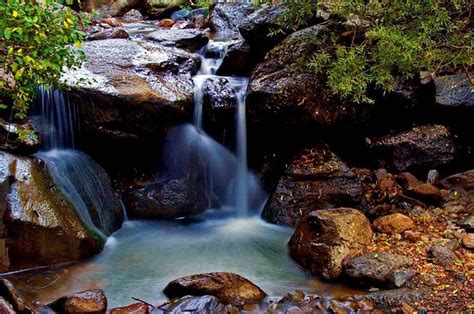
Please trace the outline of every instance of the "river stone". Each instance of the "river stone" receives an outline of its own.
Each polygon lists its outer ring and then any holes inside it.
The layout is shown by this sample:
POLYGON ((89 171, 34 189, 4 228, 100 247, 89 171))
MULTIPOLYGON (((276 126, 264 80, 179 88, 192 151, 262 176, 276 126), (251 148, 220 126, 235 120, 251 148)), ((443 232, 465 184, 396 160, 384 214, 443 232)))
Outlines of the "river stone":
POLYGON ((72 314, 81 313, 88 313, 101 314, 106 312, 107 308, 107 299, 104 292, 100 289, 91 289, 68 296, 60 298, 49 305, 52 309, 61 313, 68 313, 72 314))
POLYGON ((457 224, 463 228, 468 231, 474 231, 474 215, 471 215, 469 216, 458 221, 457 220, 457 224))
POLYGON ((157 30, 150 33, 146 36, 146 39, 154 41, 166 46, 181 48, 190 51, 195 51, 207 44, 208 40, 209 40, 206 34, 202 31, 194 29, 174 29, 170 30, 164 29, 160 29, 162 30, 157 30))
POLYGON ((98 29, 97 31, 88 33, 88 34, 86 38, 87 41, 102 40, 109 39, 127 39, 130 37, 128 33, 125 29, 119 28, 113 28, 109 29, 98 29))
POLYGON ((303 215, 314 210, 344 206, 352 206, 361 201, 362 187, 357 175, 337 156, 325 144, 320 144, 305 149, 294 157, 287 167, 277 186, 275 191, 265 206, 262 216, 269 222, 295 226, 303 215))
POLYGON ((185 20, 189 18, 190 18, 190 11, 185 9, 180 10, 176 11, 171 14, 171 19, 175 20, 173 21, 185 20))
POLYGON ((146 5, 145 6, 147 10, 147 13, 153 17, 160 17, 165 14, 178 8, 182 5, 186 4, 189 0, 144 0, 146 1, 146 5))
POLYGON ((71 101, 77 103, 81 118, 81 132, 94 153, 105 149, 104 154, 115 155, 107 159, 108 164, 112 164, 117 154, 124 155, 124 146, 132 148, 134 144, 147 147, 146 156, 150 155, 149 145, 157 146, 169 127, 192 117, 193 105, 193 85, 192 77, 200 66, 200 60, 198 56, 179 49, 121 39, 111 39, 84 43, 82 48, 88 59, 83 68, 68 71, 62 79, 72 89, 69 95, 71 101))
POLYGON ((441 125, 423 125, 415 127, 410 130, 393 135, 389 135, 376 139, 371 140, 369 146, 372 151, 377 157, 381 168, 388 168, 397 171, 404 171, 415 168, 431 169, 447 165, 455 160, 455 145, 453 137, 449 129, 441 125))
POLYGON ((226 76, 244 76, 248 77, 251 73, 257 63, 258 58, 255 54, 251 49, 248 43, 244 39, 240 38, 231 42, 228 48, 222 63, 217 71, 217 75, 226 76))
POLYGON ((142 20, 143 18, 143 16, 140 11, 136 10, 137 9, 132 9, 123 15, 123 19, 129 21, 135 21, 142 20))
POLYGON ((117 308, 115 308, 110 310, 110 314, 148 314, 149 312, 149 307, 147 304, 141 303, 136 303, 128 306, 117 308))
POLYGON ((392 234, 401 233, 407 230, 412 229, 416 226, 415 225, 412 219, 400 213, 392 214, 380 217, 374 220, 373 225, 378 232, 392 234))
POLYGON ((398 288, 400 289, 384 290, 373 292, 368 293, 367 295, 358 297, 360 299, 364 299, 372 301, 376 307, 390 310, 397 307, 401 306, 407 303, 412 303, 420 301, 428 297, 431 293, 430 289, 420 288, 415 289, 403 288, 398 288))
POLYGON ((401 255, 385 253, 369 253, 355 257, 346 259, 344 262, 344 274, 349 277, 351 283, 356 282, 362 285, 372 285, 390 288, 398 287, 399 288, 405 284, 405 282, 415 276, 417 273, 406 268, 414 264, 412 259, 401 255))
POLYGON ((330 209, 313 211, 303 217, 299 223, 289 243, 291 257, 304 268, 308 270, 312 275, 316 275, 328 280, 333 280, 341 275, 343 268, 342 262, 346 257, 357 253, 371 243, 372 237, 372 232, 369 221, 362 213, 355 209, 349 208, 338 208, 336 209, 330 209))
POLYGON ((240 312, 239 310, 231 305, 225 305, 220 302, 218 298, 208 295, 197 297, 187 296, 171 301, 169 305, 164 308, 164 313, 175 314, 186 313, 190 312, 199 314, 214 313, 231 314, 236 314, 240 312))
POLYGON ((0 271, 7 271, 55 264, 65 262, 80 260, 92 256, 101 250, 103 243, 99 237, 91 233, 83 224, 73 207, 55 185, 44 163, 36 158, 15 156, 4 152, 0 152, 0 214, 1 219, 0 248, 0 271))
POLYGON ((137 8, 141 6, 144 0, 81 0, 79 3, 82 11, 91 12, 89 13, 96 12, 100 16, 108 17, 109 16, 121 16, 133 8, 137 8))
POLYGON ((454 74, 445 76, 435 77, 434 79, 436 91, 436 102, 438 106, 445 107, 474 107, 474 87, 471 81, 467 75, 463 74, 454 74))
POLYGON ((295 127, 301 127, 306 125, 323 127, 327 128, 352 125, 363 123, 369 106, 365 104, 357 104, 342 100, 335 96, 328 86, 324 73, 318 75, 304 63, 300 60, 307 60, 320 48, 326 35, 331 31, 331 25, 317 25, 293 33, 274 48, 266 55, 264 60, 253 71, 250 80, 247 96, 247 107, 249 120, 258 122, 277 123, 281 126, 288 125, 295 127))
POLYGON ((244 19, 249 15, 254 12, 254 8, 253 4, 249 3, 240 2, 234 3, 219 3, 217 2, 210 6, 210 22, 211 28, 214 32, 219 33, 238 33, 238 28, 244 19))
POLYGON ((447 267, 453 265, 454 261, 457 259, 455 254, 453 252, 449 247, 440 245, 434 245, 429 248, 428 253, 429 256, 432 263, 442 266, 447 267))
MULTIPOLYGON (((6 306, 7 310, 13 308, 13 313, 35 313, 35 309, 32 303, 27 299, 25 297, 21 292, 17 290, 13 283, 3 277, 0 281, 0 294, 2 298, 6 303, 5 308, 6 306)), ((4 314, 9 312, 3 312, 2 306, 0 304, 0 313, 4 314)))
POLYGON ((474 170, 470 170, 465 172, 455 174, 448 177, 444 179, 440 182, 440 186, 445 189, 451 190, 462 191, 468 194, 472 202, 474 202, 474 170))
POLYGON ((199 296, 210 295, 217 297, 219 301, 225 304, 230 304, 236 306, 242 306, 243 304, 256 303, 265 298, 266 293, 250 281, 237 274, 222 272, 217 272, 213 273, 206 273, 183 277, 175 280, 169 283, 163 291, 170 298, 177 298, 189 295, 199 296))

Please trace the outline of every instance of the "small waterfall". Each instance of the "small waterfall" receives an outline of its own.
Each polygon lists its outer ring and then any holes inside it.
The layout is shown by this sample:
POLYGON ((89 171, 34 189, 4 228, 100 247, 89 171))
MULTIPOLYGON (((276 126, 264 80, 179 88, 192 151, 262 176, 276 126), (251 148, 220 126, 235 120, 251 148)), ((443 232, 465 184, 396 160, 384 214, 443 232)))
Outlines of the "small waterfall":
POLYGON ((236 123, 236 150, 235 154, 209 136, 203 129, 203 112, 204 86, 207 80, 216 77, 215 73, 222 62, 228 47, 228 42, 211 40, 200 52, 202 63, 200 71, 194 78, 194 112, 193 125, 186 125, 175 128, 169 135, 165 149, 165 163, 171 176, 190 180, 205 193, 209 203, 209 208, 229 208, 235 212, 241 217, 259 213, 263 207, 266 197, 257 177, 248 170, 247 161, 246 117, 245 98, 248 82, 248 78, 234 77, 226 77, 235 93, 236 97, 237 116, 236 123))
POLYGON ((123 213, 123 204, 115 197, 107 175, 104 170, 87 155, 77 150, 77 135, 79 131, 79 122, 76 106, 68 99, 67 95, 54 88, 40 88, 37 100, 33 105, 30 120, 37 125, 40 131, 42 143, 42 150, 37 154, 38 158, 44 161, 56 185, 75 208, 78 215, 86 227, 92 232, 104 240, 117 228, 117 221, 122 221, 120 217, 123 213))

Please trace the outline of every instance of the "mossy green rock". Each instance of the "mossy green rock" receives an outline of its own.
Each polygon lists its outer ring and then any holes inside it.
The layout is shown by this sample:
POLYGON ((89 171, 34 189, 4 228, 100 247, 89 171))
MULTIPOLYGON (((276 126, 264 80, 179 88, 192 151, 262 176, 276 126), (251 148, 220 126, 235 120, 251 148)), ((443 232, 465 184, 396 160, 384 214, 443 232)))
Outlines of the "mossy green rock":
POLYGON ((28 157, 20 157, 0 151, 0 216, 0 271, 7 271, 77 260, 89 257, 99 252, 103 246, 103 241, 83 225, 74 208, 54 185, 53 181, 44 163, 36 158, 28 157))
POLYGON ((165 13, 173 10, 178 8, 180 5, 184 5, 189 1, 185 0, 147 0, 146 6, 149 14, 153 16, 159 16, 165 13))

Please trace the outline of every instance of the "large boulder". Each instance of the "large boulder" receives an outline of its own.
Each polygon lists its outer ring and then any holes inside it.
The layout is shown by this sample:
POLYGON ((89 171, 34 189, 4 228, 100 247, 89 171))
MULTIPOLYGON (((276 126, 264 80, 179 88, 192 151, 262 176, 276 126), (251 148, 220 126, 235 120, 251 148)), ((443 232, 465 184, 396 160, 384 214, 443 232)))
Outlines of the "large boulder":
POLYGON ((397 171, 405 171, 411 169, 434 169, 438 167, 448 165, 454 161, 456 153, 454 139, 449 129, 441 125, 424 125, 415 127, 410 130, 393 135, 389 135, 369 141, 369 146, 378 159, 380 168, 388 168, 397 171))
POLYGON ((308 60, 324 43, 324 35, 331 31, 332 25, 317 25, 293 33, 274 48, 265 56, 265 60, 256 67, 252 74, 248 90, 247 104, 249 119, 295 126, 312 125, 323 127, 345 126, 363 123, 368 106, 364 104, 357 104, 342 100, 335 96, 329 88, 324 73, 318 74, 300 60, 308 60))
POLYGON ((256 65, 258 61, 258 57, 247 42, 243 38, 239 38, 230 43, 222 63, 217 71, 217 75, 228 76, 249 76, 256 65))
POLYGON ((273 4, 271 5, 264 5, 258 10, 251 14, 246 16, 240 23, 239 30, 240 33, 253 49, 262 53, 266 52, 283 39, 287 35, 283 32, 274 32, 282 27, 281 26, 280 19, 287 9, 282 5, 273 4))
POLYGON ((177 298, 189 295, 198 296, 211 295, 217 297, 223 303, 237 306, 241 306, 245 304, 257 303, 266 297, 266 293, 254 284, 245 278, 233 273, 215 272, 182 277, 171 282, 165 287, 164 292, 169 298, 177 298))
POLYGON ((362 185, 356 174, 337 156, 325 145, 321 144, 306 149, 297 155, 286 168, 275 190, 263 212, 263 217, 270 222, 295 226, 303 215, 314 210, 344 206, 354 206, 360 202, 362 193, 362 185))
POLYGON ((211 121, 215 126, 218 122, 220 126, 225 127, 232 123, 235 116, 237 98, 236 91, 232 86, 228 78, 212 78, 212 77, 205 80, 202 88, 203 98, 203 109, 205 118, 205 121, 211 121))
POLYGON ((147 35, 146 39, 154 41, 166 46, 181 48, 190 51, 196 51, 202 47, 202 46, 206 45, 209 39, 205 33, 199 30, 193 29, 175 29, 171 30, 161 29, 152 32, 147 35))
POLYGON ((372 253, 368 254, 364 254, 344 261, 344 274, 349 277, 352 283, 356 282, 362 285, 373 285, 391 288, 403 286, 407 280, 411 279, 417 273, 407 268, 413 264, 412 259, 401 255, 385 253, 372 253))
POLYGON ((131 9, 139 7, 144 4, 145 0, 82 0, 77 2, 79 2, 81 10, 88 12, 97 12, 101 16, 121 16, 127 12, 131 9))
POLYGON ((155 17, 159 17, 165 14, 177 9, 180 5, 184 5, 189 1, 185 0, 145 0, 146 4, 147 13, 152 16, 155 17))
POLYGON ((172 219, 182 217, 186 217, 199 214, 207 209, 207 202, 200 191, 194 188, 192 184, 186 180, 170 179, 163 178, 158 180, 154 183, 142 188, 135 190, 126 193, 123 198, 130 217, 150 219, 172 219))
POLYGON ((25 157, 19 157, 0 151, 0 215, 1 219, 0 258, 0 271, 6 271, 53 264, 83 259, 92 256, 100 251, 103 244, 101 238, 86 227, 76 212, 76 210, 55 184, 44 163, 38 159, 25 157))
POLYGON ((248 16, 254 12, 254 7, 252 3, 247 3, 243 2, 231 3, 216 3, 211 6, 210 11, 210 24, 213 31, 217 33, 238 33, 238 28, 244 19, 248 16))
POLYGON ((308 270, 311 274, 316 275, 328 280, 335 279, 341 275, 343 268, 343 260, 349 256, 354 255, 371 243, 372 237, 372 232, 369 221, 362 213, 355 209, 347 208, 338 208, 336 209, 320 210, 311 212, 302 218, 289 242, 290 252, 291 257, 303 267, 308 270))

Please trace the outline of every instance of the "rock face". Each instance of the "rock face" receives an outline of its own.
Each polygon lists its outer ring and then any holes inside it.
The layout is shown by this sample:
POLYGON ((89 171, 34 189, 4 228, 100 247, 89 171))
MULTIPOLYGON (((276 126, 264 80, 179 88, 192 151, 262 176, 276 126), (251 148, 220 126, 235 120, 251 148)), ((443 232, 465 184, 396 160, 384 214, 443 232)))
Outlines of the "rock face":
POLYGON ((194 29, 175 29, 171 31, 167 30, 157 30, 150 33, 145 37, 148 39, 157 42, 165 46, 168 46, 180 48, 190 51, 195 51, 207 44, 208 38, 204 32, 194 29))
POLYGON ((276 190, 267 204, 263 212, 263 217, 270 222, 279 224, 296 225, 303 215, 313 210, 354 205, 360 202, 362 191, 361 183, 355 173, 343 162, 323 143, 306 149, 296 156, 286 169, 277 186, 276 190))
POLYGON ((231 305, 225 305, 220 302, 218 298, 210 295, 197 297, 187 296, 174 300, 168 305, 164 309, 165 313, 173 314, 177 314, 189 312, 191 308, 193 313, 219 313, 228 314, 232 313, 235 314, 239 313, 239 310, 231 305))
POLYGON ((256 67, 252 74, 248 90, 247 104, 249 120, 273 122, 285 125, 295 125, 300 126, 308 124, 325 127, 332 127, 344 123, 362 123, 368 106, 361 104, 348 103, 334 96, 327 86, 325 75, 318 75, 301 61, 310 57, 322 44, 322 36, 329 31, 330 26, 322 25, 317 25, 293 33, 274 48, 266 55, 265 60, 256 67))
POLYGON ((164 14, 176 9, 181 5, 186 4, 187 0, 146 0, 146 5, 147 13, 152 16, 155 17, 159 17, 164 14))
POLYGON ((461 74, 453 74, 455 75, 450 75, 438 77, 434 79, 436 90, 436 102, 439 106, 448 108, 451 107, 474 107, 474 99, 473 86, 468 76, 461 74))
POLYGON ((320 210, 312 212, 303 217, 298 226, 289 243, 291 257, 303 267, 308 270, 311 274, 320 276, 325 279, 331 280, 340 276, 342 272, 344 258, 356 253, 370 243, 372 239, 372 231, 368 219, 361 213, 355 209, 347 208, 337 208, 339 209, 320 210))
POLYGON ((374 228, 378 231, 384 233, 401 233, 404 231, 411 229, 415 227, 414 222, 408 217, 404 215, 399 213, 384 216, 376 219, 373 223, 374 228))
POLYGON ((248 280, 234 273, 225 273, 213 273, 199 274, 180 278, 169 283, 163 291, 170 298, 177 298, 189 295, 199 296, 210 295, 217 297, 220 302, 237 306, 250 303, 256 303, 262 300, 266 295, 264 291, 248 280))
POLYGON ((384 253, 371 253, 369 254, 364 254, 344 261, 344 272, 349 277, 351 282, 355 281, 363 285, 375 285, 389 288, 400 287, 404 285, 407 279, 411 278, 417 273, 405 268, 412 265, 413 262, 410 258, 400 255, 384 253))
POLYGON ((207 209, 207 203, 200 195, 199 191, 191 187, 190 183, 183 180, 176 180, 160 179, 155 183, 143 188, 130 192, 124 196, 124 202, 130 216, 135 218, 158 219, 172 219, 180 217, 187 217, 201 213, 207 209))
POLYGON ((249 3, 216 3, 211 6, 210 15, 210 22, 211 28, 214 32, 219 33, 238 33, 238 28, 244 19, 249 15, 254 12, 253 4, 249 3))
POLYGON ((123 156, 123 145, 130 145, 134 143, 150 142, 158 144, 168 126, 181 122, 192 115, 193 103, 193 86, 192 75, 199 69, 200 60, 197 56, 179 49, 148 44, 122 39, 110 39, 83 43, 83 49, 88 59, 87 63, 81 69, 67 72, 63 79, 72 88, 70 99, 77 104, 81 115, 81 129, 88 143, 93 143, 95 153, 100 148, 105 148, 109 151, 115 151, 123 156))
POLYGON ((221 65, 217 71, 217 75, 228 76, 250 76, 251 72, 257 63, 258 56, 256 56, 247 42, 243 39, 237 39, 230 44, 227 51, 225 56, 221 65))
POLYGON ((408 131, 393 135, 386 136, 378 139, 373 140, 370 146, 374 153, 379 156, 380 163, 379 167, 388 168, 397 171, 405 171, 411 168, 422 168, 431 169, 446 165, 452 162, 455 157, 455 146, 452 135, 448 129, 441 125, 422 125, 414 128, 408 131))
POLYGON ((0 244, 0 271, 6 271, 52 264, 83 259, 98 253, 102 247, 102 240, 85 228, 73 207, 55 185, 43 162, 37 159, 24 157, 18 157, 2 152, 0 156, 0 213, 2 229, 0 244))
POLYGON ((260 9, 251 14, 246 16, 241 22, 239 28, 240 33, 252 48, 260 52, 266 52, 285 37, 285 33, 278 33, 273 36, 269 36, 272 31, 280 28, 278 19, 283 15, 286 9, 281 5, 263 5, 260 9))
POLYGON ((96 313, 98 314, 105 313, 107 309, 107 299, 103 291, 99 289, 93 289, 73 294, 73 295, 61 298, 49 305, 52 309, 61 313, 96 313))

